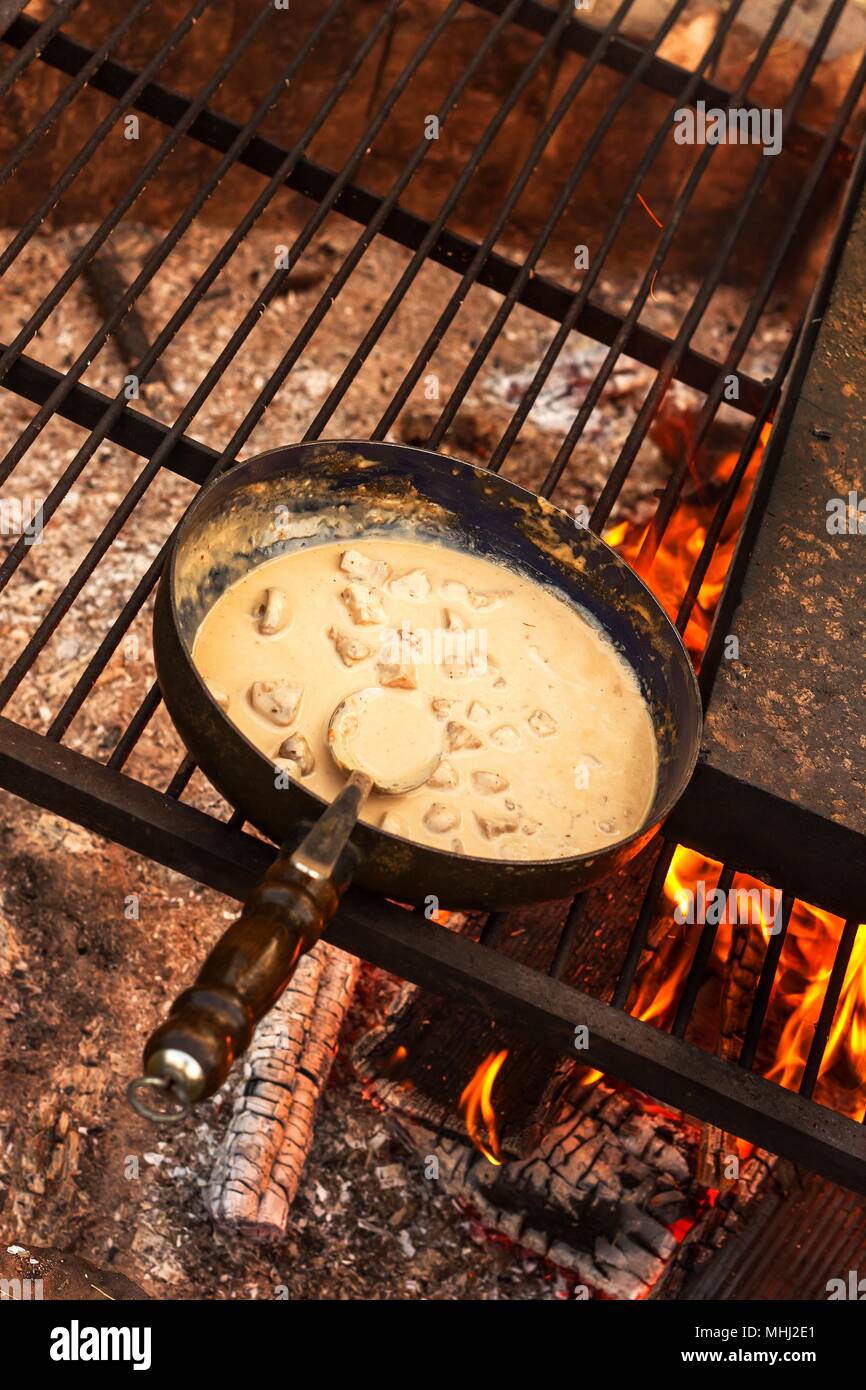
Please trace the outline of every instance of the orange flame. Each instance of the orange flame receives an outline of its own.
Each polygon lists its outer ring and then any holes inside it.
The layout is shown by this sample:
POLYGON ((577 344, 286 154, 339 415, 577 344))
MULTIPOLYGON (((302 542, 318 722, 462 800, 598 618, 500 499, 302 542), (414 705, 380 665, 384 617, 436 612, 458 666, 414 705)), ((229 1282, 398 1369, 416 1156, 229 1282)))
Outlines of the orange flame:
MULTIPOLYGON (((765 1033, 769 1035, 769 1055, 759 1056, 760 1069, 766 1078, 792 1090, 799 1085, 814 1033, 843 925, 842 919, 796 899, 793 907, 765 1019, 765 1033)), ((861 930, 855 941, 815 1089, 815 1100, 859 1121, 866 1112, 866 930, 861 930)), ((670 932, 661 941, 655 959, 640 973, 636 995, 628 1010, 634 1016, 663 1028, 669 1027, 700 931, 694 926, 678 927, 672 920, 670 932)), ((676 849, 663 889, 671 914, 677 905, 684 906, 700 880, 714 887, 721 868, 719 863, 681 846, 676 849)), ((708 970, 722 974, 730 943, 730 924, 720 924, 708 970)), ((766 885, 746 874, 737 874, 734 888, 763 890, 766 885)), ((774 925, 761 908, 755 927, 769 943, 774 925)))
MULTIPOLYGON (((791 1089, 798 1085, 809 1051, 842 926, 840 918, 797 900, 793 907, 765 1018, 765 1055, 759 1053, 757 1066, 767 1078, 791 1089)), ((654 555, 644 545, 653 525, 624 521, 608 529, 603 538, 639 573, 672 619, 677 614, 708 533, 716 503, 706 498, 706 487, 691 468, 697 487, 693 498, 680 502, 654 555)), ((849 962, 815 1090, 815 1100, 860 1120, 866 1111, 866 930, 860 930, 849 962)), ((637 992, 628 1009, 632 1015, 663 1029, 669 1027, 701 933, 693 926, 679 926, 672 918, 669 933, 658 942, 653 958, 644 961, 637 977, 637 992)), ((697 665, 703 652, 772 425, 767 423, 724 523, 684 633, 684 642, 697 665)), ((501 1163, 490 1096, 494 1080, 508 1052, 488 1055, 461 1096, 471 1140, 492 1163, 501 1163), (479 1136, 479 1111, 488 1129, 489 1151, 479 1136)), ((722 866, 716 861, 681 846, 676 849, 663 888, 670 914, 701 881, 714 888, 722 866)), ((720 924, 708 970, 723 973, 731 939, 730 924, 720 924)), ((723 456, 711 479, 715 487, 726 482, 738 462, 737 452, 723 456)), ((733 886, 746 890, 767 886, 747 875, 737 874, 733 886)), ((754 926, 769 942, 774 924, 761 914, 754 926)), ((601 1079, 603 1073, 586 1068, 579 1084, 589 1087, 601 1079)))
MULTIPOLYGON (((642 524, 624 521, 608 529, 603 537, 644 580, 671 618, 675 618, 696 563, 702 551, 716 505, 700 499, 681 503, 672 517, 656 554, 648 557, 643 544, 652 530, 652 521, 642 524)), ((760 443, 753 453, 716 545, 684 634, 684 641, 693 659, 698 660, 705 646, 714 612, 719 599, 771 427, 769 423, 763 427, 760 443)), ((715 470, 713 484, 725 483, 736 466, 739 455, 734 451, 722 457, 715 470)))
POLYGON ((468 1133, 474 1145, 492 1165, 502 1165, 501 1152, 496 1124, 496 1117, 491 1098, 494 1082, 508 1054, 508 1049, 495 1053, 490 1053, 479 1066, 460 1096, 460 1104, 463 1109, 468 1133), (486 1131, 487 1144, 482 1137, 486 1131), (479 1124, 479 1117, 483 1124, 479 1124))
MULTIPOLYGON (((843 924, 842 919, 798 901, 794 906, 779 965, 776 995, 777 1013, 786 1015, 773 1063, 767 1076, 790 1089, 799 1084, 817 1023, 843 924)), ((866 1112, 866 932, 861 925, 852 951, 815 1088, 815 1099, 859 1121, 866 1112)))
MULTIPOLYGON (((843 924, 839 918, 798 900, 794 904, 766 1015, 765 1032, 774 1024, 779 1035, 772 1056, 762 1059, 764 1074, 784 1087, 798 1086, 810 1047, 843 924)), ((653 524, 640 525, 627 521, 610 528, 604 537, 642 577, 672 618, 676 615, 708 533, 714 507, 701 500, 703 490, 698 479, 696 498, 677 507, 655 556, 643 546, 653 524)), ((866 1109, 866 930, 856 937, 815 1090, 815 1099, 855 1118, 862 1118, 866 1109)), ((692 927, 678 927, 672 920, 670 932, 638 978, 637 994, 629 1009, 633 1015, 662 1028, 669 1026, 700 934, 692 927)), ((683 636, 687 647, 697 662, 703 650, 772 425, 766 424, 724 525, 683 636)), ((721 865, 693 851, 677 847, 663 889, 672 911, 701 880, 714 887, 721 865)), ((718 930, 710 969, 722 967, 730 942, 730 928, 723 925, 718 930)), ((724 484, 737 464, 736 452, 721 459, 712 482, 724 484)), ((736 875, 735 886, 747 890, 766 886, 746 875, 736 875)), ((773 925, 762 916, 758 928, 769 942, 773 925)))

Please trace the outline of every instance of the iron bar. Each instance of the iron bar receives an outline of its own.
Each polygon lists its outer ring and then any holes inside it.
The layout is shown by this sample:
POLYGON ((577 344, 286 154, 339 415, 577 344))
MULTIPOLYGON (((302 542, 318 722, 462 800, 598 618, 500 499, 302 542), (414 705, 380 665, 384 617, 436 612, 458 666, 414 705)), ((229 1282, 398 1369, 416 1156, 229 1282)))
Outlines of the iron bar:
POLYGON ((13 154, 0 169, 0 187, 4 184, 42 137, 51 127, 130 29, 141 13, 148 8, 153 0, 136 0, 85 65, 79 71, 28 133, 18 144, 13 154))
POLYGON ((573 949, 576 935, 584 913, 586 902, 586 893, 581 893, 576 895, 570 904, 566 919, 557 942, 555 951, 548 972, 552 979, 561 980, 567 968, 573 949))
MULTIPOLYGON (((719 283, 731 251, 770 172, 769 162, 763 157, 755 171, 734 216, 723 235, 710 272, 706 276, 682 323, 668 357, 656 376, 640 408, 616 464, 603 488, 592 514, 591 525, 599 528, 606 520, 636 457, 650 423, 673 379, 677 361, 697 327, 719 283)), ((833 0, 821 26, 819 34, 802 67, 783 111, 782 126, 803 99, 825 48, 847 0, 833 0)), ((726 370, 722 368, 717 372, 715 386, 723 387, 726 370)), ((642 553, 650 551, 645 537, 642 553)), ((859 79, 855 78, 849 93, 853 90, 859 79)))
MULTIPOLYGON (((655 54, 642 79, 644 86, 668 96, 676 95, 690 70, 655 54)), ((604 57, 605 65, 625 75, 631 73, 643 57, 646 48, 640 41, 619 35, 604 57)), ((552 12, 549 6, 537 0, 524 0, 515 17, 515 22, 540 35, 547 32, 552 22, 552 12)), ((594 26, 582 20, 576 14, 562 41, 563 47, 583 56, 590 56, 598 32, 594 26)), ((823 137, 822 133, 806 125, 794 123, 789 130, 786 143, 798 157, 811 161, 823 137)), ((703 78, 693 99, 704 101, 708 107, 730 108, 734 103, 730 89, 703 78)), ((835 162, 841 173, 848 174, 853 160, 853 150, 841 141, 835 162)), ((492 13, 500 13, 505 0, 472 0, 473 4, 492 13)))
MULTIPOLYGON (((704 923, 671 1030, 672 1035, 679 1038, 684 1038, 711 955, 720 922, 720 914, 713 912, 714 919, 704 923)), ((727 896, 736 871, 726 864, 721 870, 716 888, 727 896)))
POLYGON ((681 634, 685 631, 711 563, 713 554, 749 466, 760 441, 763 430, 775 409, 791 364, 802 326, 792 333, 777 367, 771 384, 768 389, 764 407, 754 419, 709 526, 699 555, 691 572, 686 590, 677 613, 676 625, 681 634))
MULTIPOLYGON (((549 469, 541 488, 543 496, 551 496, 622 352, 629 333, 641 313, 683 218, 718 146, 707 146, 693 167, 666 223, 661 237, 615 340, 609 349, 549 469)), ((621 205, 621 214, 607 233, 591 273, 593 277, 599 273, 624 219, 626 209, 638 195, 640 184, 660 151, 675 118, 677 107, 673 106, 649 147, 621 205)), ((733 99, 737 105, 743 100, 762 68, 772 46, 794 4, 794 0, 783 0, 775 14, 733 99)), ((703 68, 724 41, 728 29, 721 25, 713 43, 700 61, 699 69, 703 68)), ((590 527, 598 527, 606 517, 601 512, 603 498, 599 498, 589 521, 590 527)), ((735 11, 733 7, 725 15, 725 22, 735 20, 735 11)), ((617 494, 612 495, 606 509, 608 515, 617 494)), ((687 104, 689 93, 684 90, 680 104, 687 104)), ((521 423, 515 414, 512 426, 516 423, 515 436, 521 423)), ((552 349, 560 336, 559 332, 551 345, 552 349)), ((561 344, 556 345, 557 356, 561 344)))
MULTIPOLYGON (((167 234, 147 258, 139 274, 118 301, 111 314, 69 368, 0 465, 0 479, 12 469, 50 419, 105 341, 175 248, 185 231, 233 164, 238 153, 264 119, 289 81, 346 1, 335 0, 299 52, 263 99, 232 147, 214 169, 167 234)), ((145 379, 156 361, 183 326, 283 181, 275 174, 185 297, 133 371, 140 381, 145 379)), ((123 387, 42 503, 42 519, 45 526, 126 405, 123 387)), ((160 454, 139 478, 130 493, 131 503, 118 509, 103 533, 113 539, 160 467, 162 459, 160 454)), ((27 550, 22 536, 0 566, 0 592, 5 587, 27 550)), ((76 595, 87 576, 81 569, 70 584, 70 595, 76 595)), ((316 129, 323 123, 332 106, 325 101, 314 122, 316 129)), ((362 46, 357 62, 347 69, 347 82, 357 70, 366 48, 362 46)), ((99 557, 86 559, 91 573, 99 557)))
MULTIPOLYGON (((429 227, 427 234, 406 266, 305 433, 305 441, 318 438, 385 329, 426 261, 430 251, 498 133, 524 91, 543 63, 554 50, 568 21, 573 0, 564 0, 557 20, 492 117, 429 227)), ((377 217, 369 225, 323 294, 311 317, 321 308, 321 318, 326 313, 399 196, 426 151, 421 147, 387 196, 377 217)), ((504 225, 513 204, 509 197, 502 208, 500 227, 504 225)), ((476 270, 483 258, 480 247, 472 263, 476 270)), ((523 187, 531 172, 531 166, 525 163, 523 187)), ((512 10, 508 8, 503 17, 510 18, 512 10)), ((274 389, 278 389, 282 376, 275 381, 274 389)), ((617 16, 629 7, 625 4, 617 16)), ((484 255, 491 248, 484 245, 484 255)))
MULTIPOLYGON (((586 64, 572 81, 538 134, 520 171, 488 232, 436 322, 371 435, 375 439, 384 439, 409 397, 427 364, 462 306, 469 291, 476 282, 486 260, 523 193, 550 139, 603 55, 621 21, 632 7, 634 0, 624 0, 602 33, 586 64)), ((572 170, 554 211, 544 223, 549 237, 580 176, 572 170)), ((511 304, 516 300, 518 289, 529 277, 523 273, 527 264, 533 265, 547 239, 546 235, 543 242, 538 238, 531 253, 509 293, 505 302, 511 304)), ((504 304, 496 315, 504 321, 504 304)), ((583 164, 585 151, 577 167, 583 164)), ((455 400, 458 394, 456 389, 451 399, 455 400)))
MULTIPOLYGON (((535 1042, 574 1060, 575 1026, 586 1026, 590 1043, 580 1062, 612 1075, 678 1109, 686 1098, 689 1113, 817 1170, 855 1191, 866 1191, 866 1130, 856 1122, 724 1061, 459 934, 358 889, 351 889, 325 936, 332 943, 437 994, 445 994, 525 1032, 535 1042)), ((0 717, 0 784, 57 814, 66 815, 71 794, 76 794, 78 821, 92 830, 235 898, 244 899, 273 859, 274 848, 252 835, 238 833, 209 816, 99 764, 66 747, 55 745, 0 717)))
MULTIPOLYGON (((561 323, 574 298, 573 292, 544 275, 533 275, 523 285, 517 298, 520 303, 561 323)), ((168 125, 177 122, 190 105, 185 98, 150 81, 130 104, 168 125)), ((338 174, 308 159, 300 159, 286 180, 287 186, 318 203, 327 196, 338 174)), ((209 109, 191 123, 188 136, 223 153, 238 133, 238 125, 209 109)), ((478 245, 460 234, 443 231, 430 251, 430 259, 461 273, 472 263, 478 245)), ((375 216, 383 200, 348 180, 342 184, 333 210, 364 225, 375 216)), ((381 234, 413 251, 429 230, 426 220, 399 206, 385 219, 381 234)), ((629 356, 654 369, 664 361, 671 343, 663 335, 637 324, 625 348, 629 356)), ((584 308, 574 328, 605 344, 612 342, 622 319, 602 306, 589 302, 584 308)), ((506 295, 521 271, 519 266, 503 255, 491 251, 477 277, 478 283, 506 295)), ((717 364, 702 354, 687 348, 678 366, 676 378, 698 390, 707 390, 715 379, 717 364)), ((248 144, 239 162, 270 177, 285 156, 285 149, 259 136, 248 144)), ((65 71, 74 72, 88 59, 90 50, 63 35, 48 44, 42 58, 65 71)), ((109 59, 95 75, 89 86, 113 95, 124 94, 136 74, 109 59)), ((762 383, 743 375, 737 408, 752 415, 759 408, 763 393, 762 383)), ((10 42, 24 41, 17 22, 5 37, 10 42)))
POLYGON ((634 927, 630 935, 626 954, 611 1001, 612 1008, 625 1009, 638 966, 645 947, 649 930, 658 912, 662 892, 677 847, 674 842, 662 840, 661 848, 634 927))
POLYGON ((43 50, 60 27, 81 3, 81 0, 62 0, 42 22, 27 18, 21 20, 19 16, 0 35, 2 39, 8 41, 8 37, 17 23, 23 23, 27 31, 26 38, 21 42, 18 54, 0 73, 0 98, 8 91, 35 58, 43 56, 43 50))
MULTIPOLYGON (((136 93, 146 85, 150 75, 155 72, 190 30, 198 17, 204 12, 214 0, 198 0, 140 73, 132 76, 130 82, 107 116, 101 121, 38 206, 28 218, 0 255, 0 275, 4 274, 30 239, 59 201, 62 195, 104 140, 127 105, 134 101, 136 93)), ((78 271, 89 257, 92 245, 89 241, 68 271, 64 289, 55 288, 56 299, 48 301, 42 316, 32 328, 30 322, 21 330, 28 335, 22 338, 20 346, 24 348, 77 275, 78 271)), ((104 241, 143 187, 159 160, 154 157, 156 162, 147 166, 148 172, 144 182, 132 186, 134 191, 128 202, 122 201, 115 221, 93 245, 93 251, 104 241)), ((0 382, 14 357, 7 361, 5 352, 0 362, 0 382)), ((161 157, 169 152, 174 143, 166 142, 156 154, 161 157)))
POLYGON ((860 926, 855 918, 845 922, 835 954, 832 968, 823 997, 821 1009, 807 1057, 798 1091, 801 1096, 811 1099, 819 1076, 830 1033, 853 949, 860 926))
POLYGON ((794 902, 790 894, 784 894, 778 921, 774 924, 775 930, 767 946, 758 983, 744 1034, 743 1044, 737 1060, 738 1065, 747 1070, 752 1069, 781 954, 787 934, 794 902))
MULTIPOLYGON (((642 549, 657 548, 674 511, 687 470, 711 423, 722 397, 725 381, 735 370, 763 311, 795 234, 808 210, 821 177, 826 169, 832 146, 833 132, 843 130, 849 121, 866 82, 866 55, 864 55, 844 98, 818 160, 812 167, 801 188, 782 236, 773 248, 770 260, 764 271, 759 287, 718 371, 717 379, 702 407, 686 457, 669 479, 642 549)), ((755 179, 759 189, 763 181, 755 179)))

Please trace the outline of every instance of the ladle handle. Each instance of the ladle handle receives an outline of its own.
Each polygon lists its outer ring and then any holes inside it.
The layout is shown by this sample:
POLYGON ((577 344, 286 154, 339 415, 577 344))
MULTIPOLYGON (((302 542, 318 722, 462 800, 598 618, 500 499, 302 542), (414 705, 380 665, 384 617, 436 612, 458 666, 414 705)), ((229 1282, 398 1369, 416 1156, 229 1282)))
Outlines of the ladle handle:
POLYGON ((129 1100, 139 1113, 158 1121, 180 1119, 194 1103, 211 1095, 222 1086, 234 1061, 247 1049, 256 1025, 286 989, 301 956, 315 945, 335 913, 350 876, 344 870, 341 883, 336 881, 336 870, 373 783, 363 774, 356 772, 293 853, 277 859, 247 899, 240 914, 206 958, 193 985, 178 996, 164 1022, 151 1035, 144 1049, 144 1076, 130 1084, 129 1100), (170 1093, 174 1111, 165 1110, 159 1091, 170 1093))

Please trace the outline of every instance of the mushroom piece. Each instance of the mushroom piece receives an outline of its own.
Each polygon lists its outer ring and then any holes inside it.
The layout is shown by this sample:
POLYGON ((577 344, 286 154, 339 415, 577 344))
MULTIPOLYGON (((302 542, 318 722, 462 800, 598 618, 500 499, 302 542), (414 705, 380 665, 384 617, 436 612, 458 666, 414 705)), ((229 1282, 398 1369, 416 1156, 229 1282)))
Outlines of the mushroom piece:
POLYGON ((342 592, 341 597, 353 621, 360 625, 369 625, 386 623, 386 614, 382 602, 382 596, 379 590, 363 583, 352 582, 342 592))
POLYGON ((509 750, 517 750, 522 746, 520 736, 513 726, 505 724, 500 726, 490 734, 490 740, 497 746, 509 750))
POLYGON ((481 740, 470 730, 456 721, 450 721, 446 728, 446 749, 450 752, 461 750, 468 750, 480 748, 482 744, 481 740))
POLYGON ((488 672, 494 677, 493 682, 493 688, 505 688, 507 683, 500 669, 498 662, 491 658, 487 658, 486 664, 488 672))
POLYGON ((308 776, 315 769, 315 758, 307 740, 301 733, 295 733, 283 742, 278 751, 278 756, 291 765, 288 770, 302 776, 308 776))
POLYGON ((340 569, 354 579, 373 586, 379 586, 386 581, 390 573, 390 567, 385 561, 376 561, 356 550, 350 549, 342 553, 340 561, 340 569))
POLYGON ((249 693, 250 704, 256 712, 278 726, 287 727, 294 722, 300 707, 303 691, 302 687, 293 685, 287 681, 257 681, 252 684, 249 693))
POLYGON ((359 639, 350 634, 344 633, 332 626, 328 631, 328 636, 333 642, 337 652, 344 665, 350 667, 370 657, 372 653, 372 649, 359 639))
POLYGON ((474 723, 485 723, 490 717, 490 711, 482 704, 478 701, 472 701, 469 706, 467 712, 467 718, 474 723))
POLYGON ((450 699, 439 697, 431 700, 431 708, 437 719, 443 720, 449 717, 457 701, 450 699))
POLYGON ((495 772, 481 770, 472 773, 472 780, 475 790, 482 794, 494 795, 507 790, 510 784, 507 778, 495 772))
POLYGON ((432 803, 423 816, 423 823, 430 830, 438 834, 443 834, 458 828, 460 823, 460 813, 454 808, 441 803, 432 803))
POLYGON ((455 788, 460 780, 458 774, 451 764, 444 760, 442 760, 428 779, 427 785, 438 789, 447 788, 455 788))
POLYGON ((444 621, 447 630, 457 632, 466 632, 467 626, 463 618, 453 608, 444 608, 444 621))
POLYGON ((519 824, 516 818, 495 817, 481 816, 476 813, 476 819, 479 829, 486 839, 491 840, 496 839, 504 835, 516 832, 519 824))
POLYGON ((550 737, 556 732, 557 726, 556 720, 544 711, 539 709, 531 714, 528 719, 529 726, 538 737, 550 737))
POLYGON ((210 680, 205 679, 204 683, 209 693, 214 700, 222 709, 227 710, 229 706, 229 697, 227 693, 210 680))
POLYGON ((430 582, 425 569, 416 569, 398 578, 391 580, 388 587, 391 594, 400 599, 423 601, 429 597, 431 590, 430 582))
POLYGON ((417 674, 414 662, 401 660, 396 662, 380 661, 378 665, 378 674, 379 684, 386 687, 395 687, 407 689, 417 689, 417 674))
POLYGON ((381 817, 379 821, 379 827, 389 833, 401 835, 403 832, 402 822, 391 812, 385 812, 381 817))
POLYGON ((466 585, 459 581, 447 580, 441 586, 441 592, 444 597, 453 601, 461 601, 466 602, 468 598, 468 590, 466 585))
POLYGON ((478 610, 497 608, 502 602, 510 596, 512 591, 508 590, 492 591, 483 592, 468 590, 469 603, 478 610))
POLYGON ((260 632, 264 635, 275 635, 286 627, 291 617, 287 597, 283 590, 271 586, 262 593, 257 601, 253 611, 260 632))

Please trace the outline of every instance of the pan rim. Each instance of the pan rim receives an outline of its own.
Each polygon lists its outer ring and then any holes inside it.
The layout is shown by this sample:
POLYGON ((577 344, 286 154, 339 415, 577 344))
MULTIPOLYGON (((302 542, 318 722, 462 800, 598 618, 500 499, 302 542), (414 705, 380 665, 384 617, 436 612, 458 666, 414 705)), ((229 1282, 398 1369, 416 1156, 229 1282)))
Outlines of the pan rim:
MULTIPOLYGON (((528 489, 472 461, 417 446, 392 441, 345 439, 323 439, 282 444, 237 462, 202 485, 178 524, 164 575, 168 583, 168 596, 173 624, 191 670, 207 702, 226 720, 257 762, 272 768, 272 763, 227 716, 209 692, 192 659, 192 654, 177 618, 175 573, 179 551, 197 514, 216 491, 227 488, 240 471, 266 463, 291 451, 299 457, 316 452, 350 450, 362 454, 369 449, 402 455, 411 454, 430 463, 453 465, 496 480, 504 488, 575 526, 574 519, 564 509, 528 489)), ((638 841, 648 843, 685 793, 699 760, 703 722, 703 708, 697 676, 680 633, 646 583, 597 533, 589 531, 593 544, 601 547, 642 591, 657 616, 661 619, 683 660, 695 724, 694 746, 677 788, 668 791, 661 808, 629 835, 584 854, 541 859, 512 859, 465 854, 425 844, 363 821, 364 830, 389 841, 448 861, 460 861, 490 868, 517 867, 526 872, 549 870, 555 866, 566 872, 573 866, 576 875, 600 857, 618 855, 638 841)), ((331 803, 287 772, 293 786, 317 804, 320 815, 331 803)))

